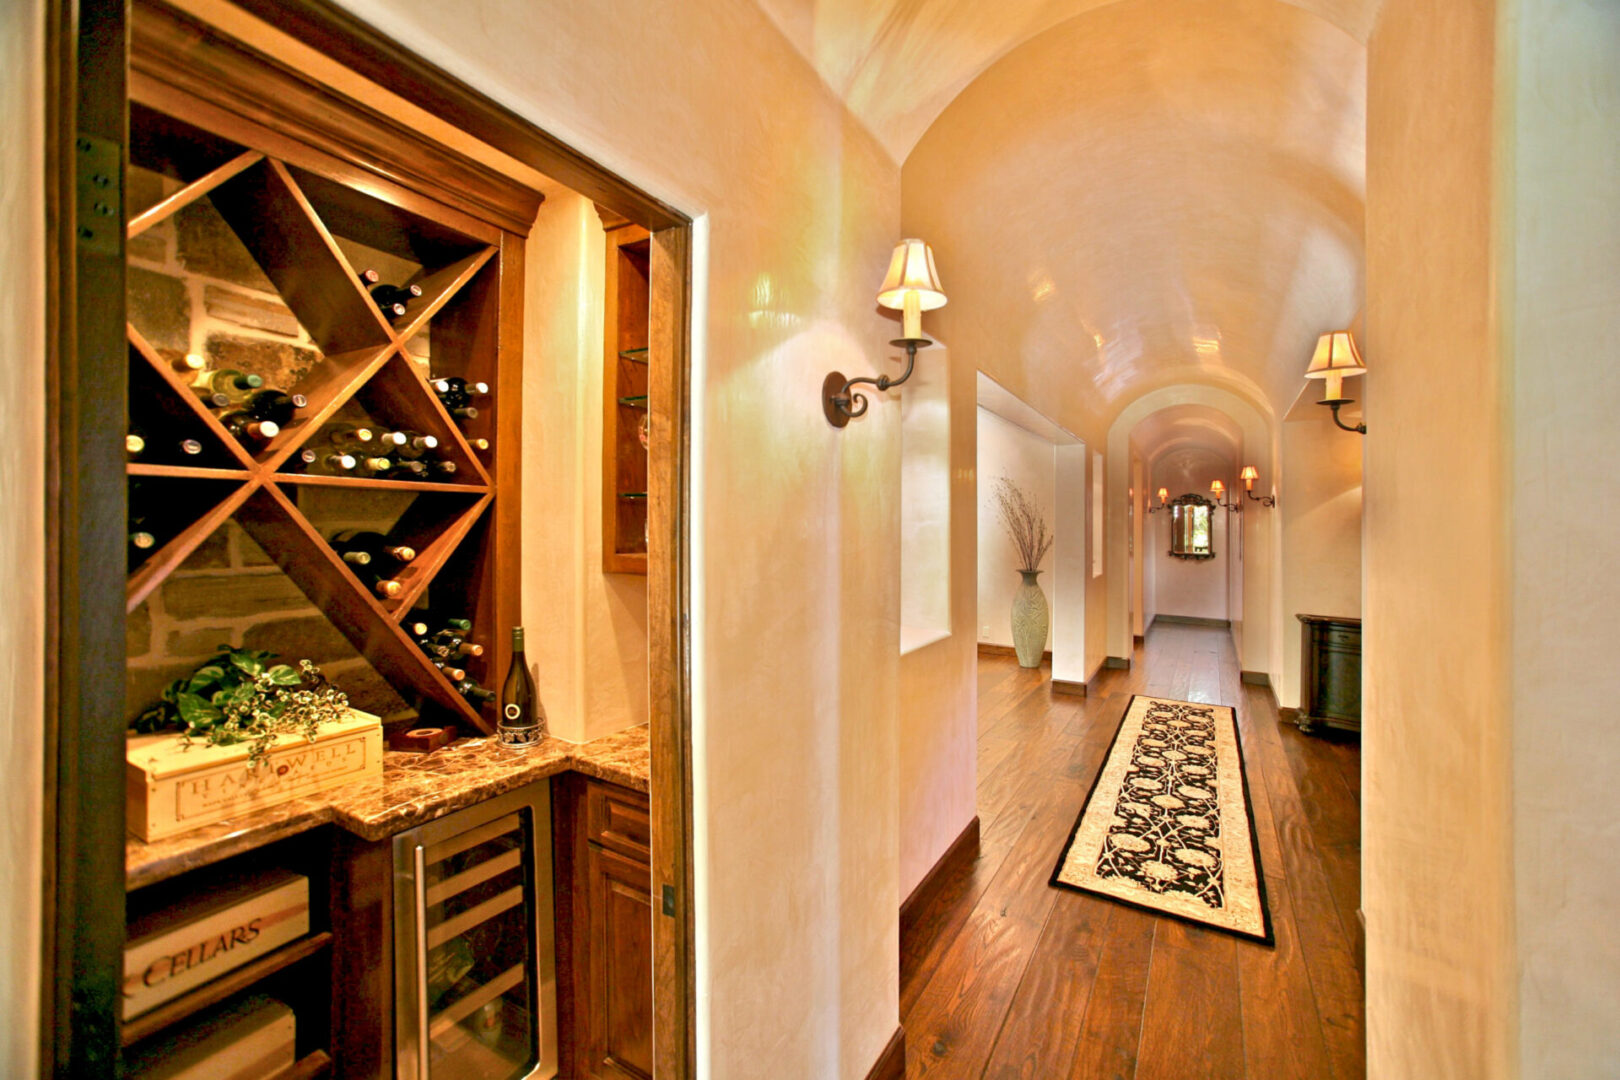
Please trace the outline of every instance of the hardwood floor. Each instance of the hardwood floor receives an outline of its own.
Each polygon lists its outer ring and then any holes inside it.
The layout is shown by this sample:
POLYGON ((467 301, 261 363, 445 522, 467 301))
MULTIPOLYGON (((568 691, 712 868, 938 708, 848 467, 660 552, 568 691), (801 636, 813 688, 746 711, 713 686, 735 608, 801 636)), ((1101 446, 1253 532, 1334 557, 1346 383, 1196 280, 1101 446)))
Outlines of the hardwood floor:
POLYGON ((979 811, 982 837, 978 857, 941 874, 910 908, 901 928, 901 1013, 907 1040, 907 1077, 1138 1080, 1310 1080, 1364 1077, 1363 986, 1359 957, 1359 745, 1304 735, 1279 720, 1268 690, 1242 685, 1230 635, 1223 629, 1165 625, 1153 628, 1129 671, 1106 670, 1087 699, 1051 694, 1049 669, 1021 670, 1012 658, 982 656, 979 662, 979 811), (1046 884, 1131 695, 1137 693, 1235 706, 1277 945, 1270 948, 1046 884))

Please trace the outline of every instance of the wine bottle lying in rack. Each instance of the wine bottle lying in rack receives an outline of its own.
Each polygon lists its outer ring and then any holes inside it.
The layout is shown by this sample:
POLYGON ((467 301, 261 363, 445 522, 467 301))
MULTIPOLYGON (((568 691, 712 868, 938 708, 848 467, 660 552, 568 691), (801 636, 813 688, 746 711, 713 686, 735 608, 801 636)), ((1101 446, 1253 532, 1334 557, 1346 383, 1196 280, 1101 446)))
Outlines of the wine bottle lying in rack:
POLYGON ((334 425, 329 429, 328 436, 333 447, 344 452, 355 453, 368 452, 375 443, 377 435, 371 428, 359 425, 346 423, 334 425))
POLYGON ((288 426, 296 417, 297 411, 308 406, 307 398, 303 394, 289 393, 273 388, 261 388, 250 393, 244 401, 243 406, 250 415, 261 421, 271 421, 282 427, 288 426))
POLYGON ((462 693, 465 698, 481 703, 486 703, 495 700, 498 696, 496 692, 481 686, 471 679, 461 681, 457 685, 457 690, 462 693))
POLYGON ((369 291, 372 298, 387 317, 396 318, 405 314, 409 303, 422 295, 421 286, 414 284, 399 286, 380 282, 370 285, 369 291))
POLYGON ((300 451, 299 458, 306 466, 308 471, 333 475, 348 475, 356 469, 359 461, 353 455, 340 452, 330 452, 323 455, 316 449, 306 447, 300 451))
POLYGON ((197 373, 203 371, 206 367, 206 360, 197 353, 187 353, 172 360, 172 366, 181 373, 195 377, 197 373))
POLYGON ((235 409, 222 414, 219 420, 234 438, 251 451, 257 451, 280 433, 280 426, 274 421, 257 419, 245 410, 235 409))
POLYGON ((334 550, 347 559, 352 552, 366 555, 367 564, 386 576, 391 576, 416 558, 418 552, 410 546, 393 543, 381 533, 367 530, 345 530, 333 534, 329 541, 334 550))
POLYGON ((437 437, 418 432, 401 430, 385 433, 383 441, 394 448, 393 452, 404 458, 416 459, 437 448, 439 444, 437 437))
POLYGON ((467 441, 475 450, 487 452, 490 448, 490 441, 486 438, 475 438, 467 441))
POLYGON ((237 403, 245 401, 251 392, 262 387, 263 381, 260 376, 233 369, 218 369, 201 373, 192 384, 192 389, 206 402, 214 408, 225 408, 237 403))
POLYGON ((146 439, 140 434, 132 430, 126 436, 125 446, 126 456, 129 460, 135 460, 146 450, 146 439))

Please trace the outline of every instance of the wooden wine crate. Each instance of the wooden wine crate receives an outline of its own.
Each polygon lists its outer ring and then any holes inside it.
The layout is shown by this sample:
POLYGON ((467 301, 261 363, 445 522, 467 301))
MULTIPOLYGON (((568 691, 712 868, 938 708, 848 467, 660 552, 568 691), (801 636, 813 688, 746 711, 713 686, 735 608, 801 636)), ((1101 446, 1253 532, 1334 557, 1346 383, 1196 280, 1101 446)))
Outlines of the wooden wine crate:
POLYGON ((348 720, 325 726, 312 742, 297 736, 282 736, 261 765, 250 766, 248 744, 214 747, 196 741, 187 747, 173 731, 127 738, 126 813, 128 831, 149 842, 382 773, 383 744, 380 718, 352 709, 348 720))
POLYGON ((194 894, 129 926, 124 955, 123 1018, 125 1022, 309 933, 309 883, 306 877, 276 868, 194 894))
POLYGON ((295 1064, 296 1020, 293 1011, 283 1003, 259 994, 218 1012, 175 1035, 125 1056, 126 1080, 260 1080, 277 1075, 295 1064))

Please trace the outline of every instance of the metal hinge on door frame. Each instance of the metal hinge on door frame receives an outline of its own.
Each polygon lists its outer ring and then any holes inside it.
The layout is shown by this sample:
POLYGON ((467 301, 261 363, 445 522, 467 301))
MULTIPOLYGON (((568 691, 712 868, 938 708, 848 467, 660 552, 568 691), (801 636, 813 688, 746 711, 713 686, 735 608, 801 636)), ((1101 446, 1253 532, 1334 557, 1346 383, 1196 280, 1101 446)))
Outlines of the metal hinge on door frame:
POLYGON ((75 233, 80 251, 86 254, 117 257, 121 252, 122 146, 117 142, 82 132, 75 137, 76 205, 75 233))

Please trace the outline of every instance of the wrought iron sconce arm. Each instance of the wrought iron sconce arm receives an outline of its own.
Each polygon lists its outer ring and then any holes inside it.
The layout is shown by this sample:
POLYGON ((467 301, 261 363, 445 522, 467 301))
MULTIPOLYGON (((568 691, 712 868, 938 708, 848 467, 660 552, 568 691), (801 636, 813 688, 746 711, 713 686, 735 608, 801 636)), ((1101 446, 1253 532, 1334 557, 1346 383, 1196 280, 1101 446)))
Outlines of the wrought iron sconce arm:
POLYGON ((838 429, 846 426, 849 420, 864 415, 870 406, 866 396, 853 390, 856 385, 869 384, 881 392, 905 383, 913 373, 918 349, 932 345, 933 341, 923 338, 904 338, 891 341, 891 345, 902 347, 906 350, 907 360, 904 372, 897 378, 892 379, 888 376, 846 378, 841 372, 833 371, 824 380, 822 391, 824 414, 829 423, 838 429))
POLYGON ((1275 507, 1276 503, 1276 494, 1270 494, 1263 496, 1258 496, 1253 494, 1252 490, 1246 490, 1247 497, 1267 507, 1275 507))
POLYGON ((1364 422, 1352 426, 1345 423, 1339 416, 1341 407, 1353 403, 1354 399, 1330 399, 1317 402, 1318 404, 1325 405, 1330 408, 1334 422, 1337 426, 1345 431, 1365 435, 1368 430, 1364 422))

